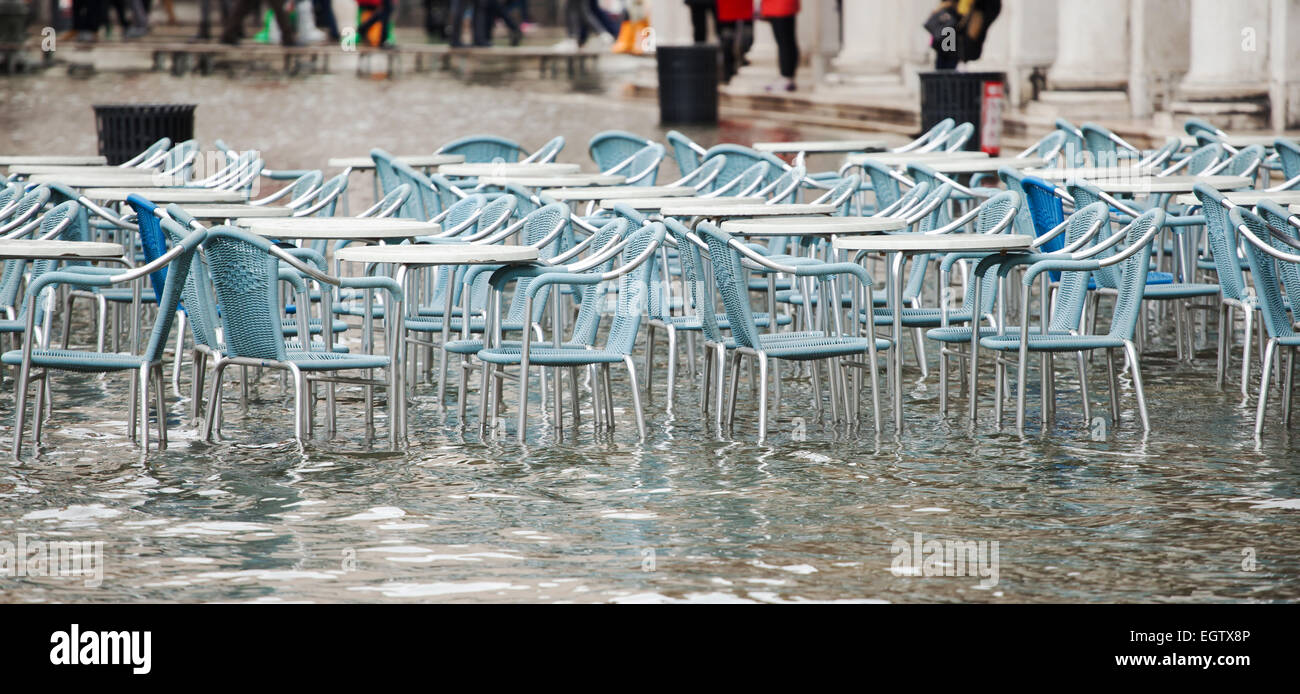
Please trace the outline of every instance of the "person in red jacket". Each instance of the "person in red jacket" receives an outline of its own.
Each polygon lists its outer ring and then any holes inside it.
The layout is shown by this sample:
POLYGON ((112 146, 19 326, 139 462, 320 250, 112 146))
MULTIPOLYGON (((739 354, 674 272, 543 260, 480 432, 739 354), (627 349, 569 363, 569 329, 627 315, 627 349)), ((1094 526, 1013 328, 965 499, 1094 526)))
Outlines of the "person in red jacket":
POLYGON ((745 56, 753 45, 754 0, 717 0, 716 5, 718 34, 723 56, 723 82, 729 82, 738 70, 739 66, 748 64, 745 56))
MULTIPOLYGON (((795 76, 799 59, 799 51, 796 34, 796 16, 801 9, 799 0, 762 0, 760 11, 762 19, 767 20, 771 26, 778 49, 778 60, 781 75, 785 82, 779 87, 789 92, 796 91, 795 76)), ((775 86, 768 89, 773 90, 775 86)))

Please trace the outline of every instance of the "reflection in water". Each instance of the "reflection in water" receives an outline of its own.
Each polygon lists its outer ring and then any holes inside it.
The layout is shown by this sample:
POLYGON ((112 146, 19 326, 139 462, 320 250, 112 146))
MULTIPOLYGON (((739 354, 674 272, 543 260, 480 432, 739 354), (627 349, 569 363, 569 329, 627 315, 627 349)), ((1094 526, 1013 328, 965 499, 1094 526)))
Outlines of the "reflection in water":
MULTIPOLYGON (((257 384, 249 416, 228 406, 227 442, 206 446, 178 421, 184 405, 172 402, 172 449, 142 463, 124 433, 125 380, 69 375, 54 380, 55 412, 41 457, 0 469, 0 540, 15 542, 18 536, 105 542, 105 577, 96 590, 70 579, 0 576, 0 589, 10 601, 852 601, 1293 600, 1300 596, 1294 540, 1300 520, 1300 474, 1292 438, 1275 423, 1258 449, 1250 433, 1252 411, 1213 389, 1213 354, 1205 350, 1193 367, 1176 363, 1169 339, 1151 341, 1144 363, 1155 431, 1145 440, 1135 430, 1132 394, 1125 385, 1123 420, 1098 442, 1082 419, 1072 376, 1060 382, 1059 424, 1045 437, 996 433, 989 424, 991 402, 974 436, 961 418, 939 419, 933 387, 908 394, 906 436, 829 428, 811 412, 808 379, 789 380, 770 443, 754 444, 754 408, 741 406, 735 441, 717 440, 694 408, 699 393, 683 374, 675 417, 662 412, 663 380, 658 378, 647 443, 637 443, 624 381, 614 383, 621 427, 611 436, 595 436, 588 413, 578 437, 555 443, 535 406, 530 446, 520 448, 508 435, 487 443, 444 422, 426 387, 413 407, 412 445, 402 454, 371 447, 354 393, 341 396, 339 434, 299 449, 291 443, 288 397, 274 377, 257 384), (916 577, 891 573, 892 542, 926 539, 1000 542, 999 583, 981 590, 978 577, 916 577), (1257 559, 1253 572, 1242 567, 1245 549, 1257 559)), ((52 74, 0 81, 0 151, 91 151, 95 147, 89 104, 106 90, 143 99, 198 102, 198 138, 261 148, 275 168, 319 167, 329 156, 363 154, 375 146, 402 153, 428 151, 454 137, 481 130, 511 135, 535 146, 557 133, 567 137, 566 161, 586 162, 585 143, 598 129, 619 128, 663 138, 652 108, 546 84, 520 88, 467 87, 438 76, 376 83, 340 75, 272 83, 109 74, 95 88, 52 74)), ((12 397, 0 398, 0 439, 11 441, 12 397)), ((746 140, 769 135, 751 124, 732 122, 726 136, 746 140)), ((369 194, 368 180, 355 179, 354 211, 369 194)), ((1031 431, 1038 432, 1036 388, 1030 388, 1031 431)), ((710 144, 720 132, 701 129, 690 134, 710 144)), ((1105 384, 1103 364, 1091 382, 1105 384)))

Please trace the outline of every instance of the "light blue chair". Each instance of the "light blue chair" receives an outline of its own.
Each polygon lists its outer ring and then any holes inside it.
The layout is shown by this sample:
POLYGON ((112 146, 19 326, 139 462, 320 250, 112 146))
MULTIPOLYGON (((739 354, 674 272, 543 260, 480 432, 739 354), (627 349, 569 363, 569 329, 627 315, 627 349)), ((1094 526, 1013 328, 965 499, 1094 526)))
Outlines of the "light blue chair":
POLYGON ((503 137, 488 135, 475 135, 454 140, 443 145, 435 152, 440 154, 463 155, 467 163, 491 163, 498 162, 509 163, 518 162, 521 157, 525 157, 529 154, 519 143, 503 137))
MULTIPOLYGON (((1028 267, 1022 281, 1020 306, 1030 306, 1030 292, 1039 275, 1046 272, 1094 272, 1115 267, 1121 278, 1108 333, 1073 335, 1031 330, 1028 323, 1029 311, 1022 311, 1020 327, 1016 333, 985 337, 978 340, 981 347, 995 352, 1018 352, 1017 387, 1017 432, 1024 433, 1028 353, 1032 351, 1052 353, 1077 353, 1100 349, 1107 350, 1110 383, 1112 418, 1118 423, 1118 384, 1115 373, 1114 350, 1121 349, 1125 352, 1132 375, 1143 432, 1149 431, 1150 427, 1141 375, 1140 356, 1133 340, 1144 293, 1147 288, 1146 275, 1149 270, 1151 243, 1163 223, 1164 211, 1159 209, 1146 212, 1118 232, 1126 242, 1123 248, 1104 258, 1042 260, 1028 267)), ((1085 401, 1088 396, 1084 385, 1080 392, 1085 401)), ((1044 429, 1049 423, 1044 419, 1044 429)))
POLYGON ((52 371, 69 371, 91 373, 135 372, 128 418, 130 436, 135 439, 137 412, 139 416, 139 440, 144 453, 148 451, 148 413, 151 386, 155 401, 159 451, 166 448, 166 393, 163 387, 162 358, 192 259, 205 235, 201 230, 186 234, 183 241, 149 264, 114 274, 87 274, 71 268, 56 273, 34 268, 25 303, 25 330, 22 350, 7 351, 0 359, 6 364, 20 367, 17 380, 13 456, 20 461, 29 385, 37 380, 33 430, 35 445, 39 447, 46 399, 49 395, 47 374, 52 371), (40 311, 37 305, 58 285, 100 287, 137 281, 166 267, 166 282, 162 290, 158 315, 141 354, 59 349, 36 345, 36 320, 40 311))
POLYGON ((1289 224, 1273 225, 1258 215, 1242 207, 1233 207, 1228 214, 1230 223, 1241 239, 1267 332, 1254 431, 1258 439, 1263 433, 1269 393, 1273 385, 1272 371, 1274 359, 1280 349, 1285 349, 1284 371, 1283 410, 1279 418, 1285 428, 1290 424, 1295 352, 1300 345, 1300 336, 1295 331, 1294 304, 1289 305, 1280 291, 1284 285, 1288 297, 1300 296, 1300 272, 1295 265, 1300 262, 1300 247, 1295 228, 1289 224))
POLYGON ((647 146, 657 144, 652 140, 626 131, 616 130, 608 130, 599 133, 592 137, 588 144, 588 152, 597 169, 603 171, 613 168, 628 159, 647 146))

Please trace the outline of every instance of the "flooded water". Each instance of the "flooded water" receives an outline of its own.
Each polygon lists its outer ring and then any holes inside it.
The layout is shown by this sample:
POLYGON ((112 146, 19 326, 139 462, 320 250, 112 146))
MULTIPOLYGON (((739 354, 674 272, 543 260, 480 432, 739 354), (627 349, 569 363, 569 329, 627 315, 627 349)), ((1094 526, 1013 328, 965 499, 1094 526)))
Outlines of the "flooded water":
MULTIPOLYGON (((1235 389, 1215 391, 1213 350, 1202 350, 1192 365, 1177 363, 1169 335, 1149 342, 1143 362, 1153 432, 1141 435, 1130 382, 1123 377, 1119 423, 1084 422, 1071 369, 1059 378, 1058 422, 1039 436, 1037 387, 1029 390, 1030 436, 993 431, 988 375, 980 427, 967 430, 960 397, 946 420, 937 413, 937 371, 923 381, 913 366, 906 372, 906 434, 839 431, 819 422, 808 379, 788 374, 769 442, 756 444, 755 400, 741 399, 734 441, 714 436, 697 409, 698 390, 683 373, 674 415, 665 413, 662 349, 645 443, 637 440, 626 376, 614 374, 619 426, 612 434, 593 433, 586 398, 579 435, 557 442, 533 403, 529 446, 506 435, 483 442, 442 415, 424 384, 413 406, 410 445, 402 453, 386 450, 386 424, 380 415, 377 443, 367 439, 357 392, 342 392, 338 435, 327 439, 322 430, 302 451, 292 441, 291 400, 271 373, 255 384, 250 412, 242 415, 229 388, 224 443, 201 444, 183 418, 187 403, 171 398, 171 447, 142 461, 125 435, 126 378, 62 375, 53 380, 54 411, 40 456, 0 466, 0 541, 103 541, 103 582, 64 577, 0 576, 0 599, 7 602, 574 601, 990 601, 1289 601, 1300 597, 1300 468, 1296 437, 1273 418, 1260 445, 1252 438, 1253 407, 1242 406, 1235 389), (942 576, 897 566, 901 556, 931 540, 997 544, 986 575, 942 576)), ((441 76, 370 82, 348 74, 284 81, 107 74, 88 81, 51 74, 0 81, 0 152, 94 151, 91 102, 138 100, 198 102, 198 138, 263 149, 273 168, 316 167, 332 156, 365 154, 371 147, 417 153, 470 132, 497 132, 536 146, 556 133, 567 136, 566 161, 585 162, 585 140, 609 127, 662 136, 653 108, 561 83, 468 87, 441 76)), ((772 137, 772 129, 731 122, 721 130, 694 131, 702 141, 772 137)), ((1106 414, 1104 359, 1090 368, 1094 414, 1106 414)), ((12 441, 12 373, 0 403, 0 441, 12 441)), ((79 315, 77 335, 89 335, 86 316, 79 315)))

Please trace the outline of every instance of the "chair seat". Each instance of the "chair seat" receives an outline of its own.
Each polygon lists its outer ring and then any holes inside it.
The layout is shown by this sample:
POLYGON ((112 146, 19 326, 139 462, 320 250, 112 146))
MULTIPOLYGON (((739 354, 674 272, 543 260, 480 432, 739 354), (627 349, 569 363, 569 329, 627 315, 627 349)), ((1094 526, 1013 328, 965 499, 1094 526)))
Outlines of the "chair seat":
MULTIPOLYGON (((1066 352, 1123 347, 1124 341, 1120 338, 1107 335, 1032 334, 1028 336, 1028 351, 1066 352)), ((1020 335, 1007 334, 980 338, 980 345, 987 349, 1002 351, 1018 351, 1020 347, 1020 335)))
MULTIPOLYGON (((942 325, 941 311, 937 308, 904 308, 902 311, 901 322, 904 327, 938 327, 942 325)), ((950 323, 962 323, 971 321, 972 310, 967 308, 947 310, 947 318, 950 323)), ((874 326, 889 326, 893 324, 893 311, 887 309, 875 309, 874 314, 874 326)), ((865 312, 862 313, 865 318, 865 312)))
MULTIPOLYGON (((816 336, 800 338, 793 337, 782 340, 760 340, 761 351, 771 357, 786 360, 812 360, 866 353, 871 345, 869 338, 816 336)), ((891 343, 884 338, 875 338, 876 350, 887 350, 891 343)))
POLYGON ((1149 285, 1145 288, 1144 297, 1151 299, 1166 299, 1187 298, 1199 296, 1211 296, 1218 295, 1220 291, 1218 284, 1187 283, 1177 283, 1164 285, 1149 285))
MULTIPOLYGON (((574 366, 603 363, 622 363, 626 355, 620 353, 602 349, 588 349, 579 346, 543 347, 530 345, 529 354, 530 365, 543 366, 574 366)), ((522 344, 506 344, 501 346, 482 350, 478 352, 479 359, 487 363, 502 365, 514 365, 522 363, 522 344)))
MULTIPOLYGON (((89 351, 54 349, 33 349, 31 362, 33 366, 40 368, 50 368, 68 371, 89 372, 106 372, 137 369, 146 364, 142 356, 124 353, 104 353, 89 351)), ((3 354, 0 359, 4 364, 17 366, 22 364, 22 350, 11 350, 3 354)))
MULTIPOLYGON (((672 325, 676 330, 687 331, 703 331, 703 320, 697 316, 671 316, 662 320, 666 323, 672 325)), ((767 313, 753 313, 754 324, 758 327, 763 328, 770 327, 771 323, 767 313)), ((719 328, 725 330, 730 329, 730 323, 725 313, 717 313, 716 318, 719 328)), ((777 326, 790 325, 793 320, 792 316, 777 315, 777 326)))
MULTIPOLYGON (((1148 271, 1146 286, 1150 287, 1158 285, 1167 285, 1173 283, 1173 277, 1172 273, 1157 271, 1148 271)), ((1099 289, 1094 277, 1090 276, 1088 282, 1088 287, 1089 291, 1099 289)))
MULTIPOLYGON (((110 288, 95 288, 94 293, 105 298, 106 301, 117 303, 132 303, 134 294, 133 289, 129 287, 114 287, 110 288)), ((148 303, 157 304, 157 299, 155 293, 150 289, 146 289, 141 292, 140 298, 142 303, 148 303)))
MULTIPOLYGON (((971 328, 968 324, 963 326, 950 326, 930 329, 926 333, 927 338, 946 343, 969 343, 971 339, 971 328)), ((988 326, 980 326, 980 338, 999 335, 997 328, 988 326)), ((1018 337, 1020 331, 1019 326, 1010 326, 1004 329, 1004 334, 1018 337)), ((1069 335, 1068 331, 1050 331, 1049 334, 1069 335)), ((1037 328, 1031 328, 1031 333, 1040 334, 1037 328)))
MULTIPOLYGON (((291 337, 298 335, 298 324, 297 319, 291 319, 287 318, 282 320, 282 334, 291 337)), ((318 318, 312 318, 308 320, 309 325, 308 330, 313 334, 320 334, 322 331, 322 321, 318 318)), ((347 331, 348 325, 344 320, 332 320, 333 332, 337 333, 347 331)))
POLYGON ((303 371, 313 371, 382 368, 387 368, 390 362, 388 356, 376 355, 360 355, 344 354, 336 352, 306 352, 295 350, 286 351, 287 360, 303 371))

